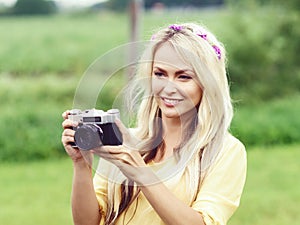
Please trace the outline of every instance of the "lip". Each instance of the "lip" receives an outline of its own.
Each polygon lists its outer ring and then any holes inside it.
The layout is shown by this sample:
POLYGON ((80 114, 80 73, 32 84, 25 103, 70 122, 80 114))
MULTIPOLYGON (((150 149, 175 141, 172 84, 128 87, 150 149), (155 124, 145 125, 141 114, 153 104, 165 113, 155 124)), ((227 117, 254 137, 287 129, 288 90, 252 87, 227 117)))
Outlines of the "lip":
POLYGON ((164 104, 165 105, 168 107, 174 107, 180 103, 180 102, 184 100, 182 99, 170 98, 164 97, 160 97, 164 104))

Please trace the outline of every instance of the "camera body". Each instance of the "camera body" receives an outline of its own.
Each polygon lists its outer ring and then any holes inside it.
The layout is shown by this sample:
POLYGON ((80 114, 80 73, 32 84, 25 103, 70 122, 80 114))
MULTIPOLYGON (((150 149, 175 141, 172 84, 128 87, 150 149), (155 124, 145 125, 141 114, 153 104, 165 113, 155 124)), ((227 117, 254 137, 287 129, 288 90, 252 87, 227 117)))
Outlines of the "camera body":
POLYGON ((92 109, 88 109, 83 111, 76 109, 72 109, 69 114, 68 119, 78 123, 78 127, 73 127, 73 130, 75 130, 75 136, 74 134, 75 143, 72 143, 72 146, 78 148, 82 150, 90 150, 103 145, 122 145, 122 135, 120 131, 114 122, 116 118, 120 118, 120 113, 118 109, 111 109, 106 112, 102 110, 92 109))

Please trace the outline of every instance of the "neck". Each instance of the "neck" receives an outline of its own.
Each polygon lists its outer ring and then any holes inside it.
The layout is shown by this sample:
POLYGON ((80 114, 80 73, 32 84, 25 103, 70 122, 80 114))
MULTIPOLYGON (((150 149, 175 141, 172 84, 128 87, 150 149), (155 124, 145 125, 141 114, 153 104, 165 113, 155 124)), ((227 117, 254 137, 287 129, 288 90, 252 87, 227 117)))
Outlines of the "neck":
POLYGON ((164 132, 164 136, 167 135, 174 135, 176 133, 181 133, 182 126, 182 122, 181 122, 180 118, 167 118, 163 116, 162 119, 163 128, 164 132))
MULTIPOLYGON (((186 114, 179 116, 181 117, 172 118, 164 117, 166 116, 162 115, 162 121, 164 133, 164 136, 168 135, 166 136, 177 134, 184 134, 181 132, 184 132, 189 126, 192 121, 193 123, 194 118, 196 115, 192 114, 195 112, 193 111, 191 112, 187 112, 186 114)), ((179 140, 180 142, 180 139, 179 140)))
POLYGON ((184 132, 185 132, 193 117, 189 116, 183 116, 176 118, 168 118, 162 115, 163 137, 164 142, 164 146, 158 150, 157 155, 156 153, 155 161, 162 161, 172 156, 174 151, 174 149, 178 148, 183 140, 184 136, 184 132))

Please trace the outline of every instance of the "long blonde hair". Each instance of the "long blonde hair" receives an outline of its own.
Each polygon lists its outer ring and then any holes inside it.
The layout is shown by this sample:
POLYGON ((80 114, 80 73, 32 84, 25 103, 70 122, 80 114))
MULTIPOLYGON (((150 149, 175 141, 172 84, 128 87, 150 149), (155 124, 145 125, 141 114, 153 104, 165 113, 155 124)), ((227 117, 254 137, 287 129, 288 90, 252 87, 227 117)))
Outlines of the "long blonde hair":
MULTIPOLYGON (((139 103, 139 108, 137 114, 136 134, 139 139, 145 141, 140 145, 142 154, 148 160, 154 157, 153 151, 158 148, 149 147, 149 143, 153 145, 153 143, 161 138, 158 129, 159 123, 157 119, 160 113, 158 105, 152 93, 151 86, 151 78, 154 55, 159 47, 166 42, 170 43, 181 58, 193 68, 202 89, 202 97, 193 121, 192 128, 192 133, 189 133, 176 153, 178 160, 178 165, 185 165, 181 170, 188 174, 188 178, 189 190, 192 190, 190 198, 191 203, 194 199, 200 184, 210 166, 216 158, 221 149, 232 119, 233 113, 226 72, 226 54, 223 46, 212 33, 202 26, 192 23, 186 23, 161 29, 157 32, 142 56, 139 63, 135 78, 130 86, 131 87, 130 96, 131 103, 139 103)), ((127 180, 121 185, 123 190, 121 203, 118 211, 112 202, 114 197, 114 193, 110 194, 108 201, 111 202, 106 216, 107 220, 106 224, 112 224, 118 216, 127 208, 134 198, 133 192, 137 192, 135 188, 125 188, 124 185, 134 185, 127 180)), ((112 190, 116 188, 116 185, 111 185, 112 190)))

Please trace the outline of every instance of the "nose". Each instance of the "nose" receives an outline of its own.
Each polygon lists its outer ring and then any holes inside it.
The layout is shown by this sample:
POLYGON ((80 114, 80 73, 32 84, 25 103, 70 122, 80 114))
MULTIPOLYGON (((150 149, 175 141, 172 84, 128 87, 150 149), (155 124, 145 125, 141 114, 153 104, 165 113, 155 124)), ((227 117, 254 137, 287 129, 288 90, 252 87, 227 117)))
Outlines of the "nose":
POLYGON ((177 92, 177 88, 175 83, 169 80, 168 79, 165 83, 165 87, 163 89, 166 94, 170 95, 177 92))

